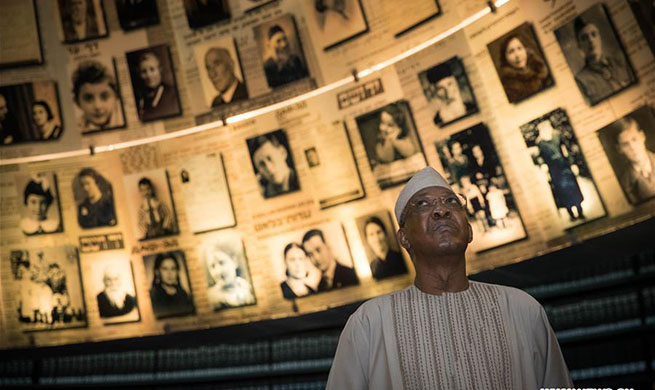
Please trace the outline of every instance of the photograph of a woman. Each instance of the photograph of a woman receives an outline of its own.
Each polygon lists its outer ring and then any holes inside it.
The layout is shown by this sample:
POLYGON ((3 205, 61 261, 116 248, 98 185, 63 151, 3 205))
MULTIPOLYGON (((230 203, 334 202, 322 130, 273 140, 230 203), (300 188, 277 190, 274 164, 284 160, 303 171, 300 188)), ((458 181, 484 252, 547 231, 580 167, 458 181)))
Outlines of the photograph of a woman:
POLYGON ((61 134, 63 128, 56 121, 53 112, 48 103, 42 100, 38 100, 32 103, 32 116, 34 125, 42 140, 58 139, 61 134))
POLYGON ((95 169, 86 167, 82 169, 77 175, 73 182, 73 192, 77 205, 78 225, 84 229, 107 226, 115 226, 117 222, 114 204, 112 185, 101 175, 95 169))
POLYGON ((286 269, 286 278, 280 285, 284 299, 292 299, 313 294, 317 292, 317 288, 321 278, 321 272, 311 262, 308 254, 304 248, 298 243, 293 242, 286 245, 283 252, 286 269))
POLYGON ((22 217, 19 223, 19 227, 24 234, 28 236, 61 232, 63 228, 56 184, 56 178, 54 173, 39 173, 34 175, 30 175, 20 174, 16 175, 16 183, 23 206, 21 212, 22 217))
POLYGON ((151 282, 151 287, 149 292, 153 310, 155 317, 159 319, 167 317, 187 315, 195 313, 195 309, 189 285, 188 274, 184 258, 184 253, 181 251, 172 251, 145 256, 144 257, 145 266, 148 278, 151 282))

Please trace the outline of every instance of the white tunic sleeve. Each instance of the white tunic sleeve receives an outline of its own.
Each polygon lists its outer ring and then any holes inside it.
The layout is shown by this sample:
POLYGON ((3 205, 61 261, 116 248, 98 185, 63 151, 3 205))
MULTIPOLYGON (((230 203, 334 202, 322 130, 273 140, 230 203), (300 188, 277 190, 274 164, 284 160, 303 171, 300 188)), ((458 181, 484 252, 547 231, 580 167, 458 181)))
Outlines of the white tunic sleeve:
POLYGON ((545 311, 540 307, 539 319, 535 325, 534 334, 535 345, 534 358, 534 366, 538 387, 543 388, 573 387, 571 378, 555 335, 548 321, 545 311))
POLYGON ((341 334, 333 363, 329 375, 326 390, 337 390, 350 389, 355 390, 368 388, 369 345, 369 336, 362 323, 361 319, 357 316, 353 315, 348 320, 341 334))

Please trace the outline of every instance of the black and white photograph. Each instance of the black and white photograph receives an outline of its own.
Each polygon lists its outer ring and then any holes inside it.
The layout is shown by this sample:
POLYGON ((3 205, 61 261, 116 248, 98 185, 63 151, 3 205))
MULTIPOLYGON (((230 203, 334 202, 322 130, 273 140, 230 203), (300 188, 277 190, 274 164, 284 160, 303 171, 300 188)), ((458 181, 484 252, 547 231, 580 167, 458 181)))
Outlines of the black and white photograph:
POLYGON ((178 250, 143 256, 147 282, 149 287, 149 293, 153 311, 156 318, 160 319, 177 316, 182 316, 194 314, 195 310, 184 253, 185 252, 178 250))
POLYGON ((131 262, 127 256, 114 253, 96 254, 83 259, 84 276, 85 284, 95 298, 98 310, 98 316, 104 325, 140 321, 140 316, 131 262))
POLYGON ((355 219, 356 224, 360 239, 363 243, 373 279, 378 280, 399 275, 403 275, 408 273, 408 269, 399 245, 396 239, 395 230, 390 214, 388 210, 378 210, 378 211, 361 216, 355 219))
POLYGON ((104 10, 101 0, 57 0, 61 25, 61 36, 64 43, 75 43, 108 36, 108 32, 104 10))
POLYGON ((424 95, 429 105, 431 110, 435 112, 433 119, 435 125, 442 127, 469 116, 479 111, 475 97, 467 76, 462 60, 456 56, 446 61, 419 73, 418 77, 423 90, 424 95))
POLYGON ((63 231, 63 224, 61 214, 60 200, 56 176, 54 172, 42 172, 33 174, 16 174, 15 179, 17 191, 19 207, 21 218, 19 222, 19 227, 25 236, 31 236, 54 233, 58 233, 63 231))
POLYGON ((474 240, 471 244, 472 251, 481 252, 525 238, 527 235, 513 194, 486 125, 481 123, 454 134, 446 139, 434 142, 443 168, 444 175, 455 192, 465 196, 467 200, 466 207, 467 217, 473 229, 474 240))
POLYGON ((604 216, 606 212, 598 192, 567 114, 563 109, 559 108, 520 126, 521 131, 534 164, 534 174, 541 178, 543 183, 549 187, 552 194, 553 206, 558 216, 560 225, 564 230, 604 216))
POLYGON ((10 15, 13 17, 4 17, 0 26, 0 37, 2 37, 2 45, 0 45, 0 69, 11 68, 41 64, 44 60, 36 5, 36 0, 5 0, 0 3, 0 15, 10 15))
POLYGON ((145 27, 159 24, 159 14, 156 0, 115 0, 116 8, 120 25, 123 30, 127 31, 145 27))
POLYGON ((194 46, 194 51, 206 105, 213 108, 222 107, 231 103, 246 100, 249 96, 236 45, 234 40, 231 36, 218 39, 214 39, 200 43, 194 46))
POLYGON ((307 164, 310 168, 314 168, 320 166, 320 160, 316 147, 307 148, 304 152, 307 164))
POLYGON ((96 57, 82 59, 74 64, 71 78, 73 89, 73 100, 78 130, 83 134, 124 128, 126 124, 121 95, 116 75, 113 59, 96 57))
POLYGON ((178 116, 182 113, 169 47, 164 44, 126 53, 138 115, 141 121, 145 122, 178 116))
POLYGON ((162 168, 130 175, 124 176, 125 190, 129 211, 132 217, 133 227, 140 241, 179 234, 179 232, 168 174, 166 170, 162 168))
POLYGON ((637 79, 614 26, 604 5, 599 3, 589 8, 564 25, 555 30, 556 37, 581 93, 588 104, 593 106, 636 83, 637 79))
POLYGON ((54 81, 36 81, 34 82, 14 85, 0 86, 0 145, 9 145, 28 142, 50 141, 59 139, 63 131, 63 126, 58 94, 57 85, 54 81))
POLYGON ((511 30, 487 45, 488 49, 506 95, 510 103, 517 103, 534 95, 554 85, 554 79, 535 33, 532 25, 526 22, 511 30))
POLYGON ((392 1, 384 1, 379 3, 381 9, 376 12, 384 12, 383 17, 386 22, 386 27, 390 32, 394 34, 394 38, 399 38, 415 29, 420 27, 441 15, 442 10, 438 0, 403 0, 402 2, 392 1))
POLYGON ((631 204, 636 205, 655 197, 655 118, 652 109, 648 106, 643 106, 628 114, 598 131, 598 136, 621 187, 626 197, 631 204))
POLYGON ((310 75, 294 18, 291 14, 286 14, 254 27, 254 36, 257 43, 265 74, 269 87, 274 89, 305 78, 310 75))
POLYGON ((279 235, 269 241, 269 254, 274 265, 274 271, 279 279, 282 294, 285 299, 293 299, 342 288, 359 284, 359 279, 355 270, 349 248, 342 225, 337 222, 328 222, 311 227, 279 235))
POLYGON ((404 183, 426 165, 426 159, 420 144, 411 110, 407 101, 399 100, 355 118, 359 132, 363 141, 370 166, 373 174, 381 189, 404 183))
POLYGON ((250 156, 253 169, 259 186, 261 195, 265 198, 270 198, 300 190, 297 172, 285 129, 279 129, 274 131, 248 139, 246 140, 250 156))
POLYGON ((45 247, 27 250, 13 250, 9 252, 12 276, 12 288, 5 290, 12 294, 10 301, 17 301, 15 316, 23 331, 33 331, 52 330, 83 327, 87 327, 87 314, 83 298, 83 289, 80 274, 80 269, 77 249, 73 246, 68 245, 59 247, 45 247))
POLYGON ((230 17, 230 10, 227 0, 183 0, 186 15, 189 27, 192 29, 197 29, 209 26, 229 19, 230 17))
POLYGON ((207 154, 199 154, 185 159, 176 165, 179 173, 175 175, 182 190, 182 199, 186 213, 187 222, 192 232, 196 234, 232 227, 236 225, 236 220, 228 182, 222 155, 218 153, 211 153, 207 154))
POLYGON ((368 25, 361 0, 316 0, 307 3, 309 7, 309 14, 307 17, 309 30, 316 46, 321 48, 325 51, 335 48, 364 34, 369 30, 368 25))
POLYGON ((222 231, 224 232, 212 233, 204 236, 201 246, 201 252, 207 283, 207 292, 209 303, 214 310, 252 305, 256 304, 256 300, 246 256, 241 236, 237 233, 232 231, 222 231))
POLYGON ((113 189, 110 182, 94 168, 86 167, 78 172, 73 181, 72 187, 74 197, 77 207, 77 220, 80 227, 85 229, 101 227, 116 226, 117 222, 114 200, 113 189))

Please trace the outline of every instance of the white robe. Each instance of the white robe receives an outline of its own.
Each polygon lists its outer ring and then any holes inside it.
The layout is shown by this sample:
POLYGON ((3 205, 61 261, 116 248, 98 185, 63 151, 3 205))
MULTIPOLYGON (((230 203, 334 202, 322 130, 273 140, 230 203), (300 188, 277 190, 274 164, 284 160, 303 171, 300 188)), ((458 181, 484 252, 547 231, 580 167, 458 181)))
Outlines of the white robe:
POLYGON ((424 293, 414 286, 366 302, 350 317, 342 333, 327 384, 327 390, 376 389, 538 389, 544 387, 572 387, 572 382, 554 333, 540 304, 526 293, 514 288, 471 281, 468 289, 462 292, 433 295, 424 293))

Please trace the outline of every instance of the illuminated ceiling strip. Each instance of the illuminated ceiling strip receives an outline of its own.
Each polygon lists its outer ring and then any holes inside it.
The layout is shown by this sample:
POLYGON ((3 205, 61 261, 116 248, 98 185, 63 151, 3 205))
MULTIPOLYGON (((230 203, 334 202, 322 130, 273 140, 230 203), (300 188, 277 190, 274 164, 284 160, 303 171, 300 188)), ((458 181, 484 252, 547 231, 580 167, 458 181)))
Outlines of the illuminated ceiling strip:
MULTIPOLYGON (((396 63, 431 46, 466 27, 492 12, 491 7, 486 7, 465 19, 456 25, 428 40, 400 54, 357 73, 356 77, 350 76, 313 90, 304 94, 267 106, 232 116, 226 119, 224 123, 220 120, 186 129, 151 137, 93 148, 34 156, 0 160, 0 166, 43 161, 72 157, 121 149, 175 138, 200 132, 225 125, 240 122, 256 116, 271 112, 325 93, 350 83, 396 63)), ((497 9, 511 0, 498 0, 493 4, 497 9)))

